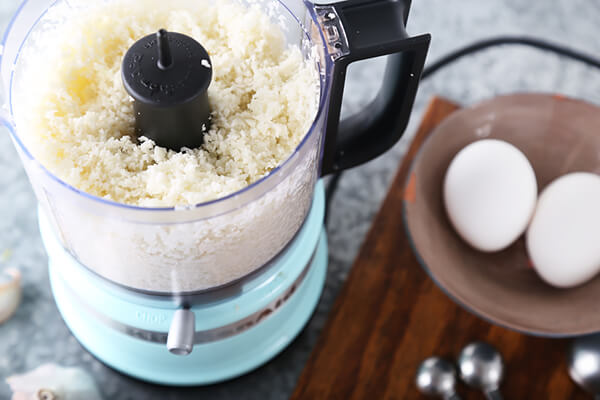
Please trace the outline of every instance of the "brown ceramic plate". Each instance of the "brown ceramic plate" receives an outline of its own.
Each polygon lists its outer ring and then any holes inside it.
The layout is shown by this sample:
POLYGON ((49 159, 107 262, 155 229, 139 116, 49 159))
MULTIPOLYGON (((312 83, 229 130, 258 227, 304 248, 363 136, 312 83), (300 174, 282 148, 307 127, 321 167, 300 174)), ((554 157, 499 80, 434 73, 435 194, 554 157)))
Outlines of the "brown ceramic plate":
POLYGON ((584 102, 557 96, 538 94, 516 94, 492 99, 476 106, 456 111, 433 131, 415 160, 407 184, 407 196, 404 202, 405 224, 419 261, 436 283, 457 303, 493 323, 526 333, 543 336, 564 337, 600 331, 600 276, 581 286, 570 289, 556 289, 544 283, 530 267, 522 238, 502 252, 491 254, 476 251, 463 242, 450 225, 443 205, 442 194, 443 179, 448 165, 456 153, 469 143, 484 138, 498 138, 514 144, 528 157, 536 173, 539 192, 553 179, 570 172, 581 171, 600 173, 600 108, 584 102))

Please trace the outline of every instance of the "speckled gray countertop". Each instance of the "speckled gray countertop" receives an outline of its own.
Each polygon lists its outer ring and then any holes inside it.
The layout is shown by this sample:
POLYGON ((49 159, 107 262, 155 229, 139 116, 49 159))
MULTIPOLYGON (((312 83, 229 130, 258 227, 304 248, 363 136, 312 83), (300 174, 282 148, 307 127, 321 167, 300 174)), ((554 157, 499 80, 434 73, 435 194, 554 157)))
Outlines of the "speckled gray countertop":
MULTIPOLYGON (((15 317, 0 327, 0 399, 9 399, 10 391, 4 380, 5 376, 30 370, 45 362, 81 367, 93 375, 106 399, 176 399, 199 398, 222 399, 285 399, 289 396, 326 320, 335 298, 346 277, 365 234, 429 99, 438 93, 465 105, 499 94, 520 91, 558 92, 600 104, 600 72, 537 50, 512 47, 489 50, 461 61, 422 83, 410 125, 403 140, 390 152, 376 160, 346 173, 333 202, 329 238, 331 255, 326 287, 317 310, 309 325, 290 347, 268 364, 252 373, 227 383, 201 388, 183 389, 156 387, 122 376, 98 362, 75 341, 62 321, 51 297, 46 268, 46 258, 37 229, 35 198, 5 129, 0 130, 0 266, 16 266, 24 273, 24 299, 15 317)), ((598 25, 600 18, 600 3, 594 0, 556 0, 534 1, 509 0, 414 1, 408 29, 412 34, 431 32, 433 37, 429 61, 473 40, 499 34, 528 34, 555 41, 600 56, 598 25)), ((350 111, 363 105, 379 84, 375 77, 382 69, 381 61, 359 64, 351 69, 345 108, 350 111)), ((0 0, 0 31, 5 29, 12 14, 18 6, 19 0, 0 0)))

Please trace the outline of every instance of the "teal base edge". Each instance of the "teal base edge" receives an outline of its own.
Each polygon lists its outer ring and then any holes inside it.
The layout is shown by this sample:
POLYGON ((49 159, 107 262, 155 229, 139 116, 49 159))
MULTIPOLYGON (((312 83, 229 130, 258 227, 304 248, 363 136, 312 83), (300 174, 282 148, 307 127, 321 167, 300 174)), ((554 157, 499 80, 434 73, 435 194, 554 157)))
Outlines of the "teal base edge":
POLYGON ((59 269, 50 262, 50 282, 57 306, 65 322, 78 341, 92 354, 105 364, 120 372, 138 379, 153 383, 174 386, 192 386, 213 384, 234 378, 254 370, 270 360, 282 351, 297 337, 309 320, 317 305, 323 289, 327 272, 328 253, 326 235, 323 231, 319 240, 314 258, 308 274, 295 293, 278 311, 248 330, 232 337, 209 343, 196 345, 189 356, 177 356, 167 352, 164 344, 157 344, 137 339, 119 332, 90 316, 78 304, 78 299, 70 297, 73 292, 64 287, 65 283, 59 269))

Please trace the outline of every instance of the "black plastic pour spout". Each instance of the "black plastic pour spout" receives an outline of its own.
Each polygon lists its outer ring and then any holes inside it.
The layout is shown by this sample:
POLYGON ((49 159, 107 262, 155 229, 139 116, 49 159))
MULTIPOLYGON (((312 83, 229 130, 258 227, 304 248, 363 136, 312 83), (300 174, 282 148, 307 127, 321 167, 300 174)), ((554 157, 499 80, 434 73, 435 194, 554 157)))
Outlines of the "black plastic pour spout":
POLYGON ((183 147, 194 148, 202 146, 204 135, 210 127, 210 110, 207 91, 212 77, 212 66, 208 53, 199 43, 189 36, 161 29, 159 32, 145 37, 134 44, 128 51, 123 59, 122 77, 125 88, 134 100, 134 108, 136 120, 136 135, 152 139, 157 145, 178 151, 183 147))

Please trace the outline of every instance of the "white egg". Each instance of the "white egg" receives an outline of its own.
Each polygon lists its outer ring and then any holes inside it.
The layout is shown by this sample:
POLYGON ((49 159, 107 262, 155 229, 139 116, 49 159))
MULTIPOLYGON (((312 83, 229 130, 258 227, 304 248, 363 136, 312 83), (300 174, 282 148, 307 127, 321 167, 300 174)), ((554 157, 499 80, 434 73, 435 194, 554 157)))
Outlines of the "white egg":
POLYGON ((600 271, 600 176, 591 173, 579 172, 565 175, 557 179, 545 188, 539 198, 535 213, 526 235, 527 250, 534 268, 543 280, 552 285, 565 288, 578 285, 590 279, 600 271))
POLYGON ((524 154, 513 145, 504 141, 492 139, 485 139, 470 144, 457 153, 447 170, 444 182, 443 195, 447 213, 452 224, 460 236, 473 247, 481 251, 489 252, 502 250, 510 245, 525 231, 534 211, 537 197, 537 182, 532 166, 524 154))

